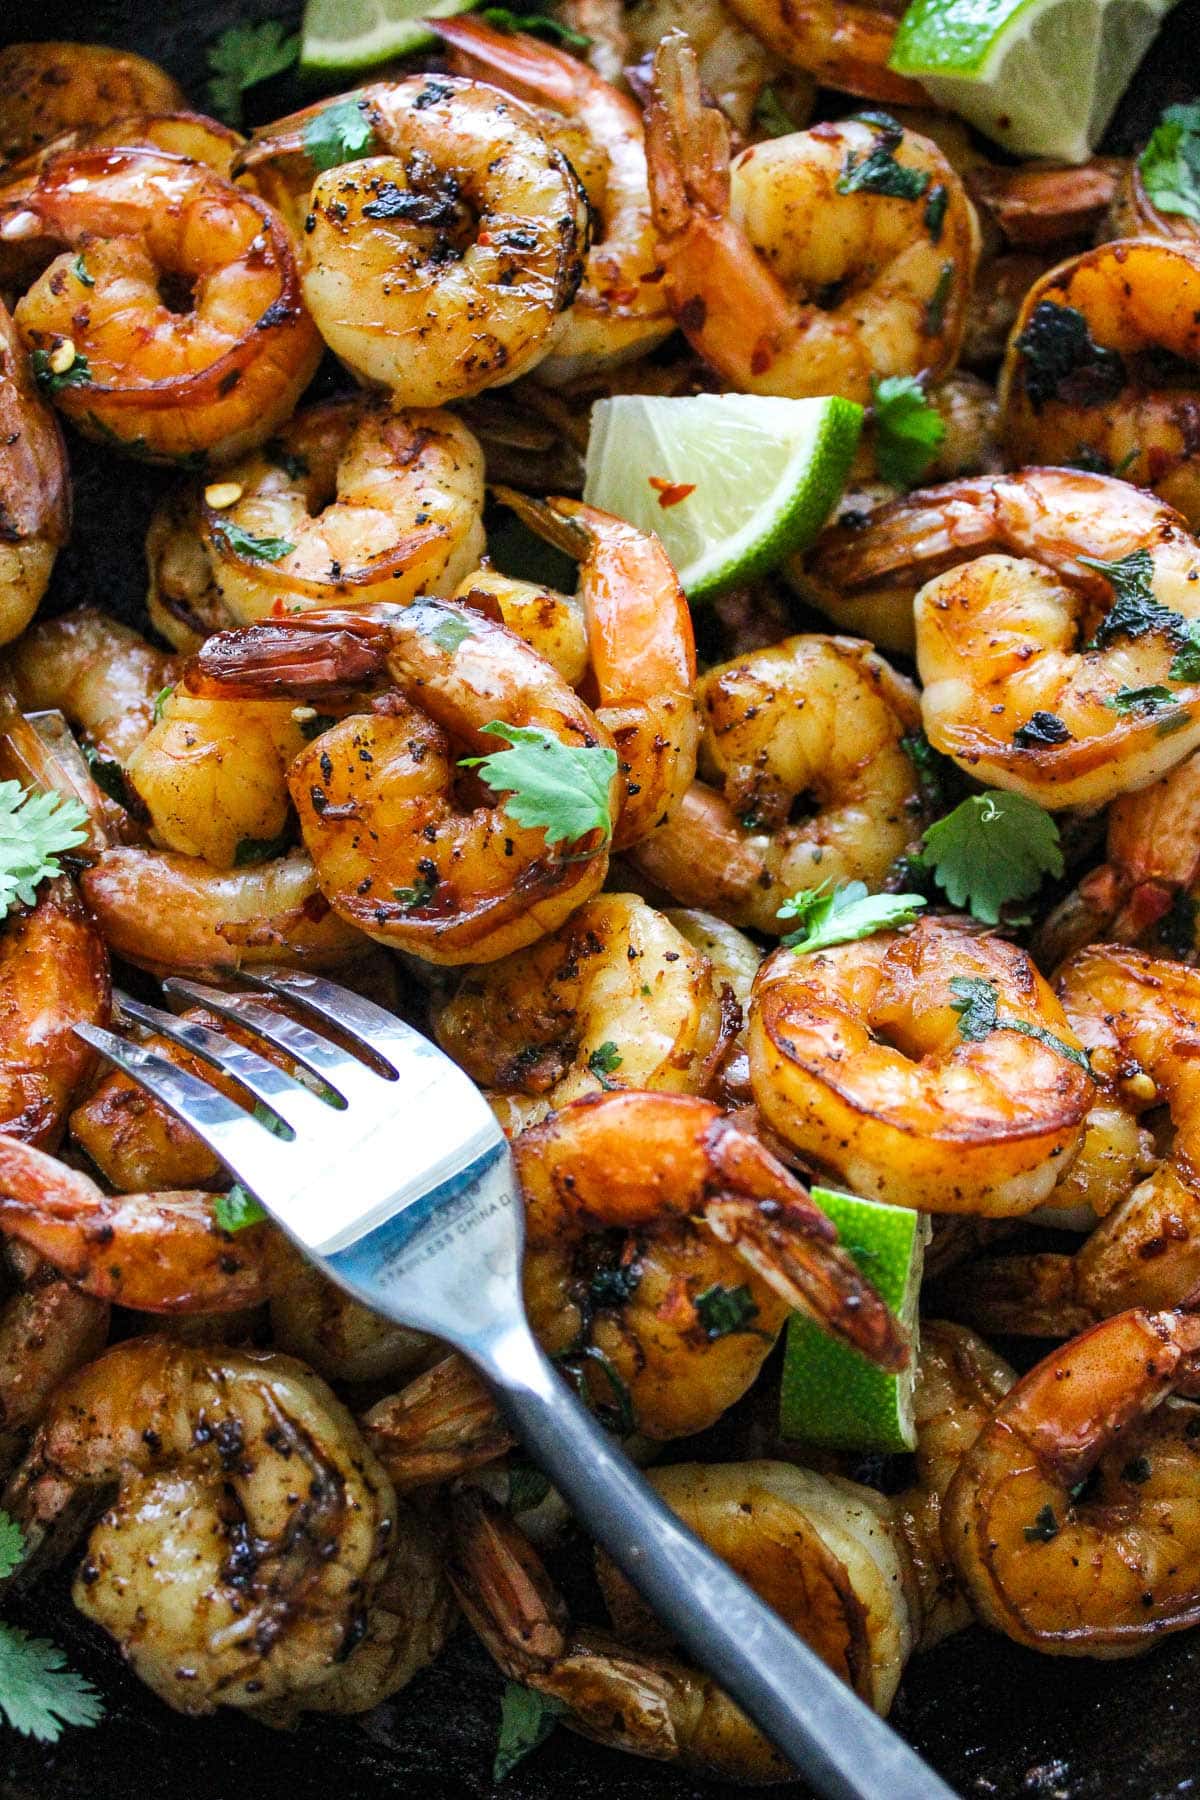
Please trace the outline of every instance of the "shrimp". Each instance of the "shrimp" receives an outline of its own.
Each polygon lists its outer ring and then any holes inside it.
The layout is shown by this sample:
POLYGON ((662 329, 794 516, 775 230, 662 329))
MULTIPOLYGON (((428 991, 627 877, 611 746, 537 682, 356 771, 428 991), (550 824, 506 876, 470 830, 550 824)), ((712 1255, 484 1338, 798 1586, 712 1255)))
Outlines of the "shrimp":
POLYGON ((572 687, 578 689, 585 680, 589 667, 588 633, 583 606, 577 596, 564 594, 543 584, 504 575, 486 563, 463 579, 453 597, 478 610, 496 610, 506 627, 538 653, 572 687))
MULTIPOLYGON (((1006 243, 1017 249, 1045 250, 1090 240, 1102 233, 1129 163, 1127 158, 1097 157, 1078 167, 1002 166, 981 160, 966 173, 968 192, 985 217, 994 222, 1006 243)), ((1141 235, 1137 230, 1111 233, 1120 236, 1141 235)))
MULTIPOLYGON (((518 825, 499 805, 459 800, 449 737, 484 756, 498 747, 485 728, 497 720, 548 731, 564 745, 611 747, 611 736, 592 712, 527 646, 491 619, 448 601, 421 598, 408 608, 379 608, 371 617, 328 611, 281 624, 250 627, 210 639, 193 665, 192 679, 224 695, 284 690, 302 698, 357 685, 385 670, 401 688, 374 712, 352 715, 322 734, 291 764, 289 787, 323 892, 338 918, 377 939, 436 963, 491 962, 553 930, 604 883, 608 846, 597 827, 566 857, 549 852, 541 829, 518 825), (404 695, 419 695, 420 710, 404 695)), ((616 774, 609 788, 610 817, 616 814, 616 774)))
POLYGON ((276 1281, 269 1301, 272 1337, 276 1347, 296 1356, 328 1380, 356 1384, 374 1383, 407 1376, 423 1368, 441 1348, 429 1334, 379 1316, 334 1285, 313 1265, 298 1255, 290 1258, 285 1277, 276 1281))
POLYGON ((929 97, 917 82, 894 73, 887 66, 902 6, 889 0, 734 0, 724 0, 733 14, 788 65, 810 72, 825 86, 893 105, 927 106, 929 97))
POLYGON ((733 923, 778 935, 786 928, 777 915, 785 898, 825 880, 861 879, 877 887, 918 830, 918 775, 902 741, 920 728, 915 690, 862 640, 813 635, 795 637, 706 671, 696 686, 696 702, 703 724, 700 754, 701 777, 666 825, 637 847, 632 859, 639 871, 685 905, 707 907, 733 923))
POLYGON ((667 298, 689 340, 728 385, 740 391, 793 397, 833 393, 865 404, 871 397, 873 376, 926 373, 933 380, 952 368, 961 343, 978 249, 978 226, 959 177, 933 143, 893 126, 846 120, 755 145, 728 164, 728 133, 720 114, 702 105, 694 57, 682 34, 672 34, 660 46, 646 123, 651 195, 667 298), (869 171, 882 161, 903 172, 904 195, 872 189, 869 171))
MULTIPOLYGON (((588 237, 587 198, 567 158, 547 138, 529 108, 481 83, 432 74, 364 87, 355 96, 372 155, 319 172, 311 188, 301 241, 304 297, 325 341, 352 371, 372 384, 388 388, 402 405, 437 406, 523 375, 549 351, 583 277, 588 237)), ((320 108, 311 108, 258 133, 241 162, 251 173, 268 163, 284 171, 298 159, 311 171, 304 145, 304 125, 320 108)))
POLYGON ((1200 1132, 1200 1090, 1195 1069, 1200 1055, 1200 971, 1117 946, 1096 945, 1082 951, 1061 971, 1056 988, 1077 1038, 1086 1045, 1105 1100, 1132 1120, 1151 1107, 1167 1106, 1173 1133, 1169 1148, 1144 1170, 1144 1153, 1116 1162, 1121 1179, 1104 1217, 1073 1255, 1052 1252, 988 1259, 957 1273, 954 1285, 956 1309, 989 1330, 1050 1336, 1068 1335, 1128 1307, 1191 1306, 1200 1295, 1200 1185, 1193 1136, 1200 1132))
POLYGON ((42 888, 32 908, 13 910, 0 928, 0 1132, 41 1146, 58 1140, 74 1095, 82 1088, 93 1066, 93 1053, 74 1032, 75 1024, 107 1024, 111 997, 108 957, 98 929, 66 877, 60 877, 42 888))
POLYGON ((1160 211, 1146 190, 1139 156, 1135 155, 1118 163, 1119 174, 1111 200, 1106 229, 1097 232, 1097 236, 1118 239, 1153 237, 1178 240, 1194 245, 1200 236, 1197 221, 1188 214, 1160 211))
POLYGON ((0 301, 0 645, 17 638, 33 616, 49 582, 56 555, 68 536, 70 525, 70 489, 65 447, 56 421, 38 393, 12 319, 0 301))
POLYGON ((78 1609, 113 1637, 139 1677, 177 1711, 203 1715, 221 1704, 252 1708, 275 1702, 306 1703, 351 1652, 385 1577, 396 1520, 395 1493, 345 1410, 319 1378, 288 1357, 142 1338, 120 1344, 60 1386, 3 1500, 35 1553, 76 1524, 83 1506, 116 1489, 116 1497, 91 1531, 72 1593, 78 1609))
POLYGON ((410 600, 417 592, 448 593, 479 561, 483 548, 483 455, 471 432, 448 412, 398 409, 382 396, 326 402, 296 415, 266 445, 226 470, 220 482, 165 501, 152 524, 148 540, 153 606, 190 627, 192 649, 211 626, 254 622, 285 606, 290 613, 318 606, 410 600))
POLYGON ((943 1527, 945 1545, 973 1607, 985 1621, 1020 1643, 1048 1654, 1110 1658, 1142 1653, 1167 1633, 1194 1625, 1200 1617, 1200 1568, 1193 1548, 1200 1411, 1175 1395, 1194 1395, 1200 1387, 1200 1320, 1191 1314, 1133 1309, 1100 1323, 1045 1359, 1014 1386, 963 1458, 947 1495, 943 1527))
POLYGON ((1004 940, 980 937, 931 918, 904 934, 890 933, 804 955, 781 949, 767 959, 756 982, 750 1021, 751 1077, 755 1099, 770 1127, 787 1143, 862 1195, 927 1211, 1017 1216, 1044 1202, 1079 1143, 1095 1089, 1077 1038, 1062 1008, 1026 953, 1004 940), (995 1002, 996 1024, 969 1025, 968 1007, 995 1002))
POLYGON ((640 0, 625 14, 631 42, 629 60, 637 60, 640 87, 643 67, 648 71, 659 43, 672 30, 685 29, 696 55, 701 83, 743 138, 758 134, 757 106, 768 85, 798 128, 806 124, 812 112, 816 82, 797 69, 788 70, 733 14, 723 0, 640 0))
POLYGON ((600 1405, 615 1406, 627 1426, 655 1439, 689 1435, 710 1425, 750 1386, 791 1308, 888 1366, 901 1366, 907 1354, 894 1322, 835 1242, 833 1230, 791 1175, 752 1136, 721 1116, 719 1108, 693 1096, 628 1092, 582 1098, 519 1136, 513 1145, 526 1205, 525 1299, 532 1325, 548 1354, 580 1360, 588 1390, 600 1405), (717 1286, 746 1288, 755 1310, 749 1328, 713 1336, 696 1301, 717 1286))
MULTIPOLYGON (((635 102, 576 58, 523 33, 502 33, 475 18, 464 16, 439 21, 438 34, 451 45, 451 67, 456 73, 494 83, 532 106, 549 108, 582 131, 603 164, 603 188, 593 203, 592 239, 577 294, 547 356, 537 364, 537 379, 557 385, 609 369, 648 353, 674 331, 674 320, 662 294, 657 271, 642 120, 635 102)), ((553 120, 542 120, 549 141, 556 141, 553 120)))
POLYGON ((432 1486, 491 1463, 511 1449, 514 1440, 493 1396, 465 1358, 453 1352, 414 1378, 404 1388, 373 1405, 359 1421, 365 1439, 399 1490, 432 1486))
POLYGON ((146 1312, 220 1312, 258 1304, 270 1290, 273 1226, 251 1225, 234 1235, 221 1229, 213 1212, 213 1195, 195 1190, 108 1197, 87 1175, 12 1137, 0 1137, 0 1233, 28 1245, 51 1265, 95 1297, 146 1312))
POLYGON ((108 1337, 109 1307, 81 1290, 20 1245, 7 1245, 4 1287, 8 1289, 0 1300, 0 1474, 6 1478, 19 1459, 55 1388, 63 1379, 101 1353, 108 1337))
POLYGON ((116 845, 103 852, 81 878, 81 889, 112 951, 151 971, 234 969, 246 964, 269 962, 321 968, 339 967, 363 955, 367 941, 333 911, 322 896, 312 860, 297 850, 256 866, 220 870, 195 857, 129 845, 116 845))
POLYGON ((156 699, 177 677, 179 666, 175 659, 152 647, 142 636, 95 607, 85 606, 63 616, 38 621, 3 653, 0 671, 22 711, 58 710, 88 739, 100 760, 124 765, 153 725, 156 699))
POLYGON ((0 243, 38 236, 60 252, 19 301, 14 316, 36 372, 62 412, 82 431, 139 458, 194 466, 231 460, 267 438, 290 413, 322 354, 320 338, 302 303, 294 250, 283 222, 264 202, 187 157, 149 148, 97 146, 65 151, 46 159, 30 192, 0 204, 0 243))
POLYGON ((8 44, 0 53, 0 164, 16 161, 76 127, 95 128, 136 113, 171 112, 186 105, 186 98, 172 78, 156 64, 131 52, 98 45, 58 41, 8 44))
POLYGON ((441 1046, 484 1088, 505 1130, 515 1134, 579 1095, 617 1088, 678 1092, 703 1092, 727 1037, 726 1013, 707 958, 693 949, 667 919, 635 895, 605 893, 587 902, 555 933, 501 961, 467 973, 443 1002, 434 1004, 432 1023, 441 1046))
POLYGON ((1200 438, 1200 403, 1194 393, 1200 370, 1200 241, 1165 237, 1104 243, 1058 265, 1029 290, 1012 331, 1000 384, 1006 448, 1012 463, 1070 463, 1115 473, 1156 493, 1194 526, 1200 526, 1200 480, 1195 451, 1200 438))

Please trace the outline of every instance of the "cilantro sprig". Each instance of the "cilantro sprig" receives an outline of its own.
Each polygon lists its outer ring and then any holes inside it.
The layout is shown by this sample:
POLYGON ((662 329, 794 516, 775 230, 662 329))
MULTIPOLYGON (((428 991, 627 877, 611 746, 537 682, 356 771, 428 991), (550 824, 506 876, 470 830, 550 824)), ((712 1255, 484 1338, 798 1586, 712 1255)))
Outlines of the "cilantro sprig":
POLYGON ((979 922, 998 925, 1004 905, 1032 897, 1046 876, 1060 877, 1065 869, 1057 825, 1051 815, 1020 794, 991 790, 972 795, 925 831, 919 862, 930 870, 955 907, 966 907, 979 922))
POLYGON ((1200 101, 1173 105, 1165 109, 1160 121, 1139 158, 1139 168, 1145 194, 1159 212, 1184 216, 1200 224, 1200 101))
POLYGON ((242 123, 243 95, 247 90, 290 68, 298 58, 300 43, 299 34, 288 34, 283 23, 275 18, 256 24, 235 24, 223 31, 208 47, 206 55, 210 76, 207 85, 208 100, 213 113, 235 128, 242 123))
POLYGON ((945 438, 946 426, 937 408, 928 398, 920 381, 913 376, 890 376, 880 379, 872 376, 875 457, 879 474, 883 480, 897 487, 910 488, 916 485, 928 470, 945 438))
POLYGON ((54 793, 38 793, 23 788, 16 780, 0 782, 0 918, 16 904, 33 905, 40 882, 61 874, 60 855, 86 842, 87 811, 77 800, 54 793))
POLYGON ((222 1231, 234 1234, 252 1225, 265 1221, 268 1215, 256 1198, 239 1184, 234 1184, 227 1193, 214 1197, 212 1209, 215 1222, 222 1231))
POLYGON ((370 153, 374 139, 373 127, 364 110, 364 101, 356 94, 351 94, 316 113, 303 128, 302 139, 306 156, 317 170, 324 171, 364 157, 370 153))
MULTIPOLYGON (((57 1743, 64 1725, 93 1726, 103 1717, 103 1704, 91 1683, 66 1667, 63 1653, 48 1640, 36 1638, 14 1625, 0 1622, 0 1715, 11 1728, 47 1744, 57 1743)), ((6 1511, 0 1510, 0 1580, 9 1577, 24 1560, 27 1548, 21 1527, 6 1511)))
POLYGON ((860 940, 881 931, 912 923, 927 901, 923 896, 912 894, 870 894, 862 881, 850 881, 832 886, 827 882, 814 889, 802 890, 784 902, 777 914, 782 919, 798 919, 800 928, 782 937, 782 946, 805 954, 837 944, 860 940))
POLYGON ((291 553, 295 548, 294 542, 274 537, 260 537, 248 532, 231 520, 217 519, 212 526, 213 533, 232 553, 255 561, 276 562, 291 553))
POLYGON ((563 1703, 549 1696, 541 1694, 516 1682, 508 1681, 502 1698, 500 1727, 492 1774, 494 1782, 499 1783, 528 1755, 549 1737, 565 1709, 563 1703))
POLYGON ((611 836, 613 823, 610 805, 610 787, 618 766, 615 752, 604 746, 570 746, 544 727, 512 725, 495 719, 482 728, 485 733, 505 739, 510 747, 485 756, 460 759, 460 767, 476 768, 489 786, 505 796, 502 810, 520 826, 543 829, 548 847, 576 842, 594 832, 601 832, 606 843, 611 836))
POLYGON ((1182 642, 1188 628, 1183 616, 1160 603, 1152 591, 1153 560, 1148 549, 1141 547, 1115 562, 1081 555, 1079 561, 1105 578, 1113 589, 1114 603, 1098 627, 1089 648, 1105 649, 1118 637, 1136 639, 1158 632, 1174 643, 1182 642))
POLYGON ((1040 1042, 1079 1066, 1090 1076, 1093 1072, 1086 1052, 1068 1044, 1045 1028, 1021 1019, 1003 1019, 999 1017, 999 993, 996 985, 982 977, 952 977, 949 984, 952 1010, 957 1013, 959 1034, 965 1042, 980 1042, 998 1030, 1016 1033, 1040 1042))

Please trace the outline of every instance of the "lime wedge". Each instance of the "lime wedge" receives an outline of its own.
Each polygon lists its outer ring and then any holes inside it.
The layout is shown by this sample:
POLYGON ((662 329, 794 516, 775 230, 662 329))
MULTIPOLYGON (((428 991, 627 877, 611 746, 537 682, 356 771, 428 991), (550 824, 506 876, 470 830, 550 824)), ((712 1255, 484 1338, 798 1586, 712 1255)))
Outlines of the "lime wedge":
POLYGON ((1082 163, 1099 141, 1115 107, 1174 0, 913 0, 901 20, 890 60, 891 69, 920 81, 936 102, 955 111, 1013 153, 1082 163))
POLYGON ((303 19, 300 59, 301 70, 307 73, 350 72, 365 69, 436 42, 436 34, 425 25, 423 20, 452 16, 471 9, 479 0, 307 0, 303 19))
POLYGON ((811 1198, 837 1225, 840 1241, 908 1331, 912 1348, 909 1364, 899 1375, 888 1374, 852 1348, 832 1341, 807 1319, 795 1314, 789 1321, 781 1385, 781 1428, 784 1436, 830 1447, 860 1450, 897 1451, 914 1448, 913 1398, 917 1367, 917 1307, 929 1221, 914 1211, 814 1187, 811 1198))
POLYGON ((586 501, 660 537, 690 599, 705 598, 760 573, 811 544, 843 492, 864 416, 859 405, 837 397, 798 399, 734 395, 673 398, 625 395, 599 401, 592 409, 584 492, 586 501))

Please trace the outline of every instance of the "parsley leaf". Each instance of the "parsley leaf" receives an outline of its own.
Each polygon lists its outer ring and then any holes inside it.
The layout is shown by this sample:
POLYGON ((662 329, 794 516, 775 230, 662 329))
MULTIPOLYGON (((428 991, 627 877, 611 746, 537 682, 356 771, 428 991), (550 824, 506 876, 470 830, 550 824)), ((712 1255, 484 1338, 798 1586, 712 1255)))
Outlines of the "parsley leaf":
POLYGON ((1161 632, 1173 642, 1180 642, 1187 624, 1181 615, 1162 605, 1155 597, 1150 584, 1153 571, 1152 557, 1147 549, 1139 548, 1123 558, 1111 562, 1081 555, 1078 560, 1105 578, 1114 590, 1115 602, 1098 627, 1089 648, 1105 649, 1119 636, 1136 639, 1154 632, 1161 632))
POLYGON ((86 842, 87 811, 78 801, 55 793, 38 793, 23 788, 16 780, 0 782, 0 918, 16 904, 33 905, 39 883, 62 873, 58 855, 86 842))
POLYGON ((773 84, 768 83, 761 90, 753 108, 752 121, 771 138, 780 138, 794 133, 799 129, 785 109, 773 84))
POLYGON ((891 376, 881 379, 872 377, 875 436, 874 440, 876 463, 881 479, 895 486, 909 488, 915 486, 927 471, 945 437, 945 424, 935 405, 928 399, 919 380, 911 376, 891 376))
POLYGON ((479 16, 496 30, 509 34, 522 32, 539 36, 561 44, 570 49, 585 52, 592 44, 592 38, 547 15, 535 13, 519 14, 502 7, 485 7, 479 16))
POLYGON ((341 99, 313 116, 303 129, 303 143, 305 152, 316 170, 324 171, 370 154, 374 137, 373 127, 364 110, 365 101, 353 94, 341 99))
POLYGON ((998 1017, 999 994, 994 984, 983 978, 952 977, 949 984, 952 996, 951 1007, 959 1016, 959 1034, 967 1042, 981 1041, 996 1031, 1008 1031, 1036 1040, 1078 1065, 1090 1076, 1092 1072, 1087 1052, 1069 1045, 1043 1028, 1020 1019, 1003 1020, 998 1017))
POLYGON ((1107 405, 1117 398, 1126 383, 1126 368, 1120 353, 1094 343, 1085 316, 1076 309, 1043 300, 1036 305, 1023 332, 1015 339, 1015 348, 1022 353, 1025 395, 1036 414, 1051 400, 1088 409, 1107 405))
POLYGON ((64 1725, 94 1726, 103 1717, 103 1704, 90 1683, 65 1667, 64 1653, 46 1639, 34 1638, 16 1626, 0 1623, 0 1711, 13 1729, 44 1743, 57 1743, 64 1725))
POLYGON ((519 826, 544 829, 547 846, 575 842, 595 831, 602 831, 605 843, 611 836, 610 784, 618 766, 615 751, 603 746, 568 746, 546 728, 516 726, 495 719, 483 727, 483 732, 506 739, 511 748, 482 757, 460 759, 460 766, 479 769, 484 780, 497 792, 507 795, 502 808, 519 826))
POLYGON ((298 57, 300 41, 299 34, 288 35, 281 20, 271 19, 255 25, 235 24, 225 30, 207 48, 207 64, 211 73, 207 86, 209 104, 218 117, 234 127, 240 125, 242 120, 242 96, 246 90, 291 67, 298 57))
POLYGON ((801 928, 782 937, 782 946, 803 953, 867 937, 879 931, 911 923, 927 902, 923 896, 912 894, 870 894, 862 881, 849 881, 830 888, 827 882, 814 889, 802 890, 783 903, 777 917, 799 919, 801 928))
POLYGON ((902 140, 903 134, 899 126, 893 122, 880 128, 880 134, 867 154, 857 159, 850 151, 835 186, 840 195, 862 190, 897 198, 918 199, 929 185, 930 178, 927 172, 904 166, 896 161, 894 152, 902 140))
POLYGON ((716 1282, 697 1295, 694 1302, 696 1312, 708 1338, 713 1341, 729 1335, 754 1329, 752 1322, 757 1316, 759 1309, 746 1285, 730 1288, 716 1282))
POLYGON ((268 1215, 254 1196, 238 1183, 226 1193, 215 1197, 213 1203, 213 1215, 216 1223, 221 1230, 232 1234, 267 1219, 268 1215))
POLYGON ((558 1719, 565 1710, 563 1703, 549 1696, 540 1694, 514 1681, 508 1681, 502 1699, 499 1735, 492 1773, 494 1782, 501 1782, 523 1758, 537 1748, 553 1731, 558 1719))
POLYGON ((608 1081, 607 1076, 619 1068, 623 1060, 615 1041, 607 1040, 589 1055, 587 1065, 589 1069, 596 1077, 602 1088, 608 1091, 615 1091, 619 1084, 608 1081))
POLYGON ((971 796, 925 831, 920 860, 930 870, 955 907, 967 906, 977 921, 997 925, 1003 904, 1032 897, 1045 875, 1061 876, 1065 867, 1054 817, 1023 796, 995 790, 971 796))
POLYGON ((213 522, 212 531, 232 553, 258 561, 277 562, 294 550, 294 543, 278 538, 256 536, 246 531, 231 520, 219 519, 213 522))
POLYGON ((1104 701, 1105 706, 1123 716, 1146 716, 1161 712, 1178 704, 1176 697, 1165 686, 1154 684, 1141 687, 1122 686, 1115 694, 1104 701))
POLYGON ((24 1535, 20 1527, 5 1510, 0 1509, 0 1579, 6 1578, 21 1564, 26 1552, 26 1547, 24 1535))
POLYGON ((1139 168, 1146 195, 1159 212, 1186 216, 1200 224, 1200 102, 1168 106, 1139 159, 1139 168))
POLYGON ((53 395, 65 388, 88 384, 92 379, 92 372, 86 356, 77 353, 69 366, 64 371, 55 371, 50 364, 51 353, 43 349, 34 349, 30 356, 30 367, 32 375, 39 389, 46 394, 53 395))
POLYGON ((1174 681, 1189 683, 1200 681, 1200 620, 1193 620, 1186 625, 1186 635, 1169 668, 1169 678, 1174 681))

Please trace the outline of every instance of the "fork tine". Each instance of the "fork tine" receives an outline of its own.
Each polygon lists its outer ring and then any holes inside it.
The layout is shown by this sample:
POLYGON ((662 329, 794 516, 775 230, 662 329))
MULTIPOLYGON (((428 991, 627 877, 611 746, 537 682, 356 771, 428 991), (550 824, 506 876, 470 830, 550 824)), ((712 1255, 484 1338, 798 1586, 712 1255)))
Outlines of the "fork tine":
POLYGON ((294 1001, 355 1040, 399 1074, 415 1050, 428 1053, 432 1047, 426 1038, 388 1011, 337 983, 302 971, 262 966, 240 972, 244 980, 294 1001))
POLYGON ((161 986, 171 997, 181 996, 247 1027, 318 1076, 346 1101, 365 1094, 376 1100, 385 1079, 345 1049, 283 1013, 263 1004, 251 995, 222 989, 180 977, 166 977, 161 986))
POLYGON ((325 1111, 325 1102, 283 1070, 248 1047, 200 1023, 184 1020, 162 1009, 137 1000, 118 990, 114 996, 122 1014, 186 1047, 237 1081, 258 1101, 273 1111, 287 1125, 297 1129, 318 1116, 311 1110, 316 1106, 325 1111))
POLYGON ((228 1099, 216 1089, 151 1050, 95 1025, 77 1024, 72 1030, 179 1118, 215 1152, 237 1178, 258 1193, 261 1186, 287 1181, 292 1164, 284 1144, 251 1114, 228 1099))

